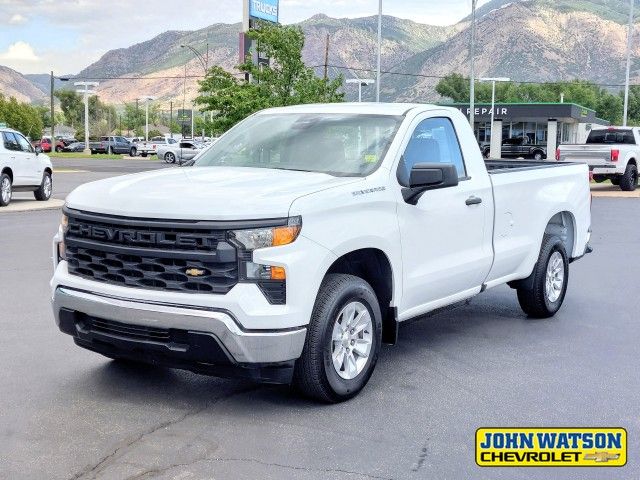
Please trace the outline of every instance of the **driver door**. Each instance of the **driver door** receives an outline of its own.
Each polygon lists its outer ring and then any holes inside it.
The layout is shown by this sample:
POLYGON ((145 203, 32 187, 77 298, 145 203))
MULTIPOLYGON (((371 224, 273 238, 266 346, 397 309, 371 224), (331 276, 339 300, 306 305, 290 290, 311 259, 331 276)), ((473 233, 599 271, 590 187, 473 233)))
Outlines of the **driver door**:
POLYGON ((420 163, 453 163, 458 171, 459 185, 425 192, 414 206, 401 200, 397 206, 402 247, 403 269, 403 293, 401 303, 401 318, 406 319, 448 304, 477 294, 490 269, 493 258, 491 236, 492 211, 491 186, 489 178, 468 178, 465 162, 452 121, 447 116, 416 119, 413 131, 399 166, 398 179, 407 178, 413 165, 420 163))

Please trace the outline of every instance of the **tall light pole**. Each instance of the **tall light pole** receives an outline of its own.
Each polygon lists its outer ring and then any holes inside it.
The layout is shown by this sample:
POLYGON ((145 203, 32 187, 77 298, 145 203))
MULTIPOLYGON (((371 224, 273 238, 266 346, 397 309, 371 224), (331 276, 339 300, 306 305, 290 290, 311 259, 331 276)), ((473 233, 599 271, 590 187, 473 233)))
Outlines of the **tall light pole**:
POLYGON ((100 82, 87 82, 81 81, 79 82, 74 82, 74 86, 84 87, 84 90, 77 90, 84 95, 85 119, 85 146, 84 153, 87 154, 91 153, 89 146, 89 104, 88 100, 90 95, 95 95, 97 91, 88 89, 91 87, 94 88, 98 86, 100 82))
POLYGON ((634 24, 633 26, 634 10, 634 0, 630 0, 629 22, 628 27, 627 49, 626 72, 625 90, 624 101, 623 126, 627 126, 630 82, 631 55, 633 34, 634 24))
POLYGON ((149 102, 156 99, 156 97, 150 96, 146 96, 141 99, 145 101, 145 141, 148 142, 149 124, 149 102))
POLYGON ((376 78, 376 102, 380 102, 381 75, 381 59, 382 37, 382 0, 379 0, 378 20, 377 43, 377 55, 376 78))
POLYGON ((352 79, 347 79, 346 82, 348 84, 358 84, 358 101, 362 103, 362 89, 363 85, 365 87, 374 83, 375 83, 375 79, 361 79, 356 78, 352 79))
POLYGON ((192 51, 201 64, 204 70, 205 76, 208 70, 209 52, 209 44, 207 41, 206 50, 206 56, 190 45, 184 44, 181 45, 181 48, 186 48, 192 51))
POLYGON ((470 110, 469 119, 471 127, 475 132, 475 56, 476 16, 476 8, 477 0, 472 0, 472 12, 471 35, 471 42, 470 53, 471 57, 470 62, 470 110))
POLYGON ((509 82, 511 78, 499 77, 484 77, 479 79, 480 82, 492 82, 492 90, 491 113, 491 123, 492 135, 493 133, 493 128, 495 116, 495 96, 496 82, 509 82))

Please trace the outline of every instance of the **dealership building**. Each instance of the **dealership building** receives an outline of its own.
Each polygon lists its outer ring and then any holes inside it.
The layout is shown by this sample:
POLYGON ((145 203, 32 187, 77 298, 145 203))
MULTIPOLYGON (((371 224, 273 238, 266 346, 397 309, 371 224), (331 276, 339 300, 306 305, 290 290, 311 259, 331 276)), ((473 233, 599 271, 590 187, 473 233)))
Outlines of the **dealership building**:
MULTIPOLYGON (((528 137, 528 143, 541 145, 546 147, 549 156, 553 157, 557 145, 564 143, 584 143, 590 130, 595 126, 608 125, 607 121, 597 118, 594 110, 572 103, 496 103, 494 119, 496 136, 494 145, 501 145, 505 139, 528 137)), ((475 121, 474 130, 479 143, 483 145, 490 145, 492 140, 491 115, 491 104, 475 104, 475 121)), ((469 104, 454 103, 445 105, 457 108, 468 118, 470 111, 469 104)))

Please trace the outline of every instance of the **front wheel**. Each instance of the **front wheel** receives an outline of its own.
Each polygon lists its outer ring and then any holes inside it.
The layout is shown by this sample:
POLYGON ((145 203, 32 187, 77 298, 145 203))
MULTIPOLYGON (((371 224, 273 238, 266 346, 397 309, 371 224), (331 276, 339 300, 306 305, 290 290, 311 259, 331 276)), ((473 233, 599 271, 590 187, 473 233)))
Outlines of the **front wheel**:
POLYGON ((165 152, 164 158, 165 162, 171 164, 175 163, 176 159, 176 156, 171 152, 167 152, 166 154, 165 152))
POLYGON ((381 345, 382 324, 380 307, 375 293, 370 285, 359 277, 343 274, 329 274, 323 281, 316 299, 303 351, 295 366, 293 384, 304 395, 326 403, 335 403, 347 400, 358 394, 368 382, 375 368, 381 345))
POLYGON ((45 172, 43 176, 43 179, 40 186, 34 193, 35 199, 39 201, 46 201, 50 199, 52 192, 52 182, 51 173, 45 172))
POLYGON ((539 257, 532 274, 533 282, 529 285, 533 288, 518 288, 517 293, 518 301, 523 311, 532 318, 548 318, 554 316, 561 307, 566 294, 569 275, 569 259, 561 238, 557 236, 545 235, 539 257))
POLYGON ((540 161, 544 160, 544 153, 540 151, 536 151, 535 153, 534 151, 533 157, 535 161, 540 161))
POLYGON ((638 182, 638 170, 636 165, 629 163, 626 168, 624 175, 620 176, 619 185, 622 191, 633 191, 637 188, 638 182))
POLYGON ((59 146, 56 146, 55 150, 58 154, 59 153, 63 152, 63 147, 59 146))
POLYGON ((134 147, 132 148, 131 148, 130 152, 130 156, 132 157, 136 157, 137 153, 137 149, 134 147))
POLYGON ((12 195, 12 182, 10 177, 7 174, 3 173, 0 176, 0 207, 8 206, 11 201, 12 195))

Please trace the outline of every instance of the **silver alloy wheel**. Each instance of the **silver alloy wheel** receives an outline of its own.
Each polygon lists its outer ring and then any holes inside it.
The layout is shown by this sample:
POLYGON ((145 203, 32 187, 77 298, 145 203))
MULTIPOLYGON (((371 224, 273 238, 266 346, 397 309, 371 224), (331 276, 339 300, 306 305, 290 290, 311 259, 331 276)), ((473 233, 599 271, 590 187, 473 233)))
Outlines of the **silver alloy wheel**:
POLYGON ((45 198, 49 198, 51 196, 52 190, 52 180, 50 176, 49 175, 45 175, 44 180, 44 184, 43 189, 45 197, 45 198))
POLYGON ((347 380, 353 379, 361 373, 367 364, 373 342, 373 322, 368 309, 360 302, 352 301, 341 310, 335 321, 332 334, 331 349, 332 362, 335 370, 340 377, 347 380))
POLYGON ((563 289, 565 276, 564 267, 564 260, 560 252, 555 251, 551 256, 548 263, 546 275, 546 295, 549 302, 554 303, 559 299, 563 289))
POLYGON ((3 203, 8 204, 11 199, 12 192, 11 189, 11 183, 9 179, 5 177, 3 180, 2 184, 0 187, 0 192, 2 199, 3 203))

